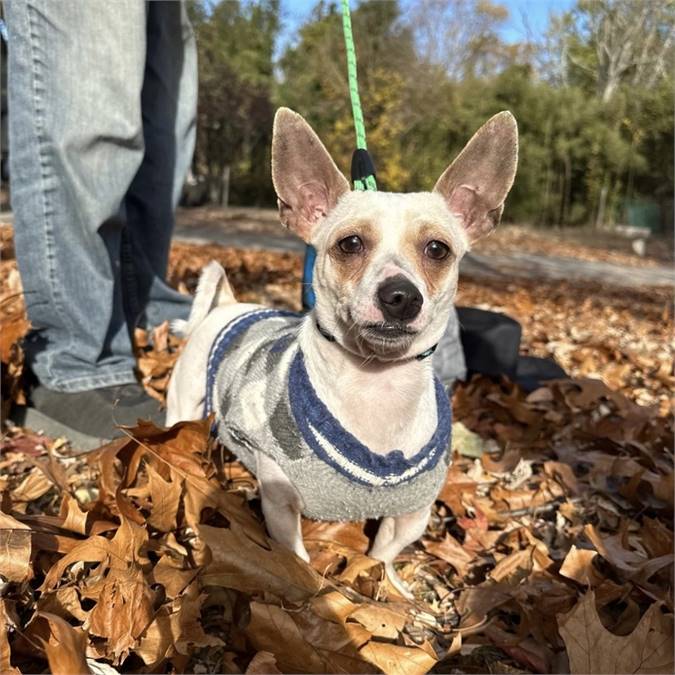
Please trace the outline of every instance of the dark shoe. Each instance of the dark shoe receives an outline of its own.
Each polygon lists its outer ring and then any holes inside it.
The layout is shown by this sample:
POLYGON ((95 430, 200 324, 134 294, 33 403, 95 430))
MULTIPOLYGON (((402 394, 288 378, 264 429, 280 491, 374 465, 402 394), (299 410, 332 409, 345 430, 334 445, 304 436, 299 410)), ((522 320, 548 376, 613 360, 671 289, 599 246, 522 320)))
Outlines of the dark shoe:
POLYGON ((87 450, 98 447, 121 433, 115 427, 119 425, 134 425, 139 418, 153 421, 156 425, 163 425, 164 417, 159 402, 147 395, 141 385, 134 383, 109 387, 75 393, 65 393, 52 390, 40 385, 36 386, 30 393, 31 406, 24 408, 16 408, 11 416, 14 423, 41 431, 51 437, 67 437, 76 449, 87 450))

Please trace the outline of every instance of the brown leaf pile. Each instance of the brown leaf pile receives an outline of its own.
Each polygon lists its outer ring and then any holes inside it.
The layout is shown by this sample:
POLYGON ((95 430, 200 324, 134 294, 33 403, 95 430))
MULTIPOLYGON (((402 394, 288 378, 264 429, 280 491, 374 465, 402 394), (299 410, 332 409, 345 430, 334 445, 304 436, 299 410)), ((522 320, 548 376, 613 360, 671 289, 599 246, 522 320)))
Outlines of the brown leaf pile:
MULTIPOLYGON (((208 423, 181 423, 166 431, 143 424, 90 456, 68 456, 65 444, 23 430, 9 429, 0 448, 0 672, 198 672, 469 672, 673 672, 673 427, 670 419, 592 378, 555 382, 528 395, 510 383, 478 378, 457 388, 453 402, 457 442, 454 461, 424 537, 400 556, 396 568, 416 597, 412 603, 399 596, 386 579, 380 564, 366 556, 374 523, 302 523, 311 562, 309 566, 267 538, 254 479, 228 452, 208 440, 208 423)), ((299 260, 295 256, 249 255, 208 247, 174 251, 172 279, 191 285, 205 260, 217 256, 231 268, 235 289, 252 299, 285 305, 298 288, 299 260)), ((163 327, 150 336, 137 334, 139 367, 159 397, 180 346, 163 327)), ((524 312, 526 294, 541 296, 542 314, 524 326, 528 346, 539 331, 562 330, 547 311, 550 291, 526 286, 513 305, 524 312)), ((618 321, 651 320, 656 303, 644 302, 640 314, 627 297, 614 297, 618 321)), ((486 287, 482 302, 506 302, 509 290, 486 287)), ((574 323, 573 311, 563 303, 557 316, 574 323)), ((478 294, 478 284, 468 281, 465 294, 478 294)))
POLYGON ((673 392, 675 388, 673 324, 673 289, 665 287, 634 289, 608 287, 594 282, 536 281, 521 279, 507 283, 497 280, 462 278, 460 282, 457 304, 478 307, 506 313, 520 322, 523 330, 522 352, 533 356, 552 357, 573 377, 590 377, 600 379, 607 385, 642 405, 657 405, 662 416, 673 411, 673 392))
POLYGON ((1 379, 0 386, 1 398, 0 419, 6 419, 12 402, 25 403, 25 397, 22 385, 23 363, 23 353, 19 342, 29 329, 29 323, 26 318, 24 297, 20 278, 15 259, 11 227, 0 227, 0 351, 1 379))
POLYGON ((188 670, 199 662, 215 672, 242 672, 254 661, 257 669, 273 667, 285 672, 373 672, 392 663, 406 672, 426 672, 437 660, 429 640, 418 645, 405 628, 425 625, 417 621, 414 606, 398 597, 383 579, 381 565, 363 555, 368 540, 358 525, 307 523, 307 541, 316 561, 313 568, 266 537, 257 502, 250 506, 246 498, 255 492, 255 480, 233 459, 221 462, 213 458, 208 436, 210 422, 182 423, 166 431, 145 424, 127 431, 125 437, 87 456, 86 467, 79 458, 56 460, 54 448, 24 437, 3 447, 3 463, 9 470, 3 485, 0 530, 0 572, 5 580, 1 605, 3 671, 39 672, 47 661, 52 672, 90 672, 92 659, 125 671, 188 670))
POLYGON ((302 278, 301 260, 298 254, 236 249, 214 245, 197 245, 181 243, 174 243, 171 250, 169 265, 169 283, 179 289, 194 292, 201 270, 211 260, 218 260, 227 271, 228 278, 239 302, 255 302, 270 307, 278 307, 301 310, 299 290, 302 278))
POLYGON ((455 415, 484 438, 487 451, 480 459, 457 454, 426 535, 399 559, 399 572, 417 597, 413 604, 397 596, 384 577, 381 565, 365 555, 373 529, 362 524, 304 522, 303 532, 312 560, 311 567, 268 539, 262 524, 254 479, 234 460, 209 445, 208 422, 180 424, 166 431, 145 424, 84 459, 59 457, 59 447, 41 438, 19 435, 3 445, 0 571, 4 579, 0 617, 5 623, 4 666, 36 673, 47 659, 52 672, 75 672, 75 664, 108 663, 123 672, 208 669, 217 672, 383 672, 482 672, 498 663, 509 672, 618 672, 611 663, 642 663, 634 672, 667 672, 672 669, 673 507, 672 431, 662 419, 594 381, 560 382, 526 396, 508 382, 498 386, 479 379, 456 391, 455 415), (599 666, 587 640, 623 652, 623 659, 599 666))

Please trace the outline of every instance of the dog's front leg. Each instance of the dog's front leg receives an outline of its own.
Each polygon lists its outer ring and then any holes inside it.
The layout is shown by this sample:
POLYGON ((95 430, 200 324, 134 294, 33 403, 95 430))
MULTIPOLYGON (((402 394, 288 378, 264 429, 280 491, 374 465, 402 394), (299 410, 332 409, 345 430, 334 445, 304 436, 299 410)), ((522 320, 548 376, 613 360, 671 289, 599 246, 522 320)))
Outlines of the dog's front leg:
POLYGON ((371 549, 368 555, 385 563, 385 570, 390 581, 401 594, 410 599, 414 597, 395 571, 393 565, 394 560, 405 547, 419 539, 425 531, 430 515, 430 506, 414 512, 392 517, 390 516, 383 518, 371 549))
POLYGON ((257 471, 256 476, 259 482, 262 508, 268 532, 274 540, 291 550, 302 559, 309 563, 309 555, 304 545, 302 537, 300 513, 301 499, 296 490, 276 462, 266 455, 257 452, 257 471))

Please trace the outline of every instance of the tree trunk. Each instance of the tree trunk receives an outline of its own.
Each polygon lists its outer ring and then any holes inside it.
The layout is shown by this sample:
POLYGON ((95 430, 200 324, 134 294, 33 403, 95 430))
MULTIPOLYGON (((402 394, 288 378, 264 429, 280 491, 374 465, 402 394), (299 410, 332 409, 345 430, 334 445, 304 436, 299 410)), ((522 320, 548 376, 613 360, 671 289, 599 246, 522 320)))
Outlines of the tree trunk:
POLYGON ((607 174, 605 173, 602 186, 599 197, 598 209, 596 215, 595 226, 596 230, 602 228, 605 222, 605 215, 608 191, 609 190, 607 182, 607 174))
POLYGON ((564 180, 563 203, 562 214, 562 225, 564 226, 569 224, 569 218, 571 195, 571 161, 569 155, 566 154, 564 158, 565 177, 564 180))
POLYGON ((219 183, 219 205, 224 207, 228 206, 229 202, 230 174, 231 165, 227 164, 222 170, 219 183))

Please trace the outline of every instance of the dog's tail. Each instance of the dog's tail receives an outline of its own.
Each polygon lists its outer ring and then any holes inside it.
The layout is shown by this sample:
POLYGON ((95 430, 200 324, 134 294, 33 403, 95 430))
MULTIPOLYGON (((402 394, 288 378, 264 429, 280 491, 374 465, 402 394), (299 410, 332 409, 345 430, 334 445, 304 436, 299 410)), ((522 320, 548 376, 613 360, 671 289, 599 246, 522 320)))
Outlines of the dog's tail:
POLYGON ((180 336, 188 337, 194 330, 206 317, 213 308, 222 305, 235 303, 236 300, 225 271, 217 261, 213 260, 205 266, 200 276, 195 297, 188 320, 174 320, 171 324, 172 331, 180 336))

